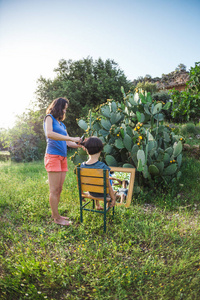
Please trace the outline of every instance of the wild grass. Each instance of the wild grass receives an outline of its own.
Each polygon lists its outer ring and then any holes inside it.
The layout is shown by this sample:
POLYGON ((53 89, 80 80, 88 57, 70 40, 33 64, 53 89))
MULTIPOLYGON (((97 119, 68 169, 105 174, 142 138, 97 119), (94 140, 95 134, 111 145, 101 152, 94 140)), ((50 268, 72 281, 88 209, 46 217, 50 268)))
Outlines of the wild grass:
POLYGON ((49 194, 47 180, 47 175, 42 162, 26 163, 15 163, 9 162, 0 164, 0 213, 1 217, 0 238, 0 299, 10 300, 31 299, 116 299, 190 299, 199 299, 200 291, 200 224, 199 202, 200 196, 200 161, 185 156, 182 169, 183 175, 179 183, 144 194, 133 200, 131 207, 127 209, 120 207, 116 208, 114 219, 110 213, 108 217, 107 234, 103 234, 103 223, 102 216, 85 212, 83 225, 79 222, 79 204, 76 178, 73 172, 74 166, 69 162, 69 170, 64 186, 59 207, 61 214, 69 216, 74 223, 71 227, 58 226, 52 222, 48 199, 49 194))

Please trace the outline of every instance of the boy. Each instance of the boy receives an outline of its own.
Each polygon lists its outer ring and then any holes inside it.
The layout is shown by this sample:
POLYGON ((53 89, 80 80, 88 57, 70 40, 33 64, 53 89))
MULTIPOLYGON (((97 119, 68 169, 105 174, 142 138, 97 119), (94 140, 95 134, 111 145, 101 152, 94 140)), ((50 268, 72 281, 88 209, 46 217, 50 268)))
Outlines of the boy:
MULTIPOLYGON (((83 168, 105 169, 109 170, 110 172, 110 168, 104 163, 100 161, 99 160, 100 155, 102 150, 103 150, 103 144, 101 140, 98 138, 93 136, 81 143, 84 147, 89 156, 89 159, 85 162, 82 163, 80 167, 83 168)), ((115 205, 116 199, 111 185, 109 181, 109 194, 112 200, 110 204, 110 207, 113 207, 115 205)), ((101 207, 98 200, 96 200, 96 209, 99 210, 103 210, 103 207, 101 207)), ((103 197, 103 194, 99 193, 90 193, 92 196, 103 197)))

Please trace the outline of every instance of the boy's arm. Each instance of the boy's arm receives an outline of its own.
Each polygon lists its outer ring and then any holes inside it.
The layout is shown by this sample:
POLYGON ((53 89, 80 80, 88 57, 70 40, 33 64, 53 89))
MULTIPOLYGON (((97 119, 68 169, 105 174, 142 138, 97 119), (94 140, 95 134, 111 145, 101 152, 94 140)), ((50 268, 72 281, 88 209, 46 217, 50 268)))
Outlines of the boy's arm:
POLYGON ((119 185, 120 184, 121 186, 122 182, 120 179, 112 177, 111 175, 109 178, 111 180, 119 182, 117 183, 113 183, 113 185, 119 185))
POLYGON ((109 194, 112 200, 111 205, 111 207, 115 206, 116 201, 116 197, 114 193, 113 189, 109 181, 109 194))

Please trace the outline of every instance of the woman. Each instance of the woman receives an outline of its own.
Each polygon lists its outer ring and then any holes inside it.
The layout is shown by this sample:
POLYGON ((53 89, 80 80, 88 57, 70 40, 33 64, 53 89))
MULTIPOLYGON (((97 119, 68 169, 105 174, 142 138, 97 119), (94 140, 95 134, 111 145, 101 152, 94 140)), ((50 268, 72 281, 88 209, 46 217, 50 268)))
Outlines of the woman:
POLYGON ((72 224, 67 217, 60 216, 58 210, 58 206, 60 199, 60 195, 62 191, 62 187, 65 179, 66 173, 68 171, 67 164, 67 146, 74 148, 82 147, 76 144, 81 142, 81 138, 77 137, 70 137, 67 132, 66 127, 62 122, 65 118, 66 111, 68 107, 69 100, 64 98, 58 98, 53 101, 49 106, 46 111, 46 116, 44 120, 44 128, 47 144, 45 156, 45 167, 48 173, 48 178, 50 194, 49 199, 50 204, 52 212, 52 217, 55 223, 62 225, 68 225, 72 224))

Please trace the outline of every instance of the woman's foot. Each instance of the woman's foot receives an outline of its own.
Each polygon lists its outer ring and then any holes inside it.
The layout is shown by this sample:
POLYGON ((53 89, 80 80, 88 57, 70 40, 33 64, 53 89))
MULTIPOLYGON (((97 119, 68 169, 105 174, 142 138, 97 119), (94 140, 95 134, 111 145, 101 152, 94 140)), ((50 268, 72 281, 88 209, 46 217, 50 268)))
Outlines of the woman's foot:
POLYGON ((56 218, 58 219, 54 219, 54 221, 56 224, 68 226, 72 225, 74 223, 71 221, 69 221, 63 218, 56 218))
POLYGON ((60 218, 62 218, 66 220, 69 220, 69 217, 60 216, 60 218))
MULTIPOLYGON (((59 218, 66 219, 64 220, 69 220, 69 217, 59 216, 59 218)), ((52 217, 54 220, 53 216, 52 217)))

